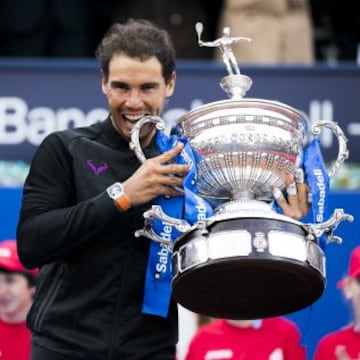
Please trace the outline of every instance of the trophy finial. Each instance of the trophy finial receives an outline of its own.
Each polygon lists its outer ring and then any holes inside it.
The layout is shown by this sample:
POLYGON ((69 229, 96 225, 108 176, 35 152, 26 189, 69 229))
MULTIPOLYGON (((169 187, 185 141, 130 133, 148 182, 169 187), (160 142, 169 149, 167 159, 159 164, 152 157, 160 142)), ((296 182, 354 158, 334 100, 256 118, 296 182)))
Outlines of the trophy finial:
POLYGON ((236 59, 232 49, 233 44, 237 42, 251 42, 251 39, 246 37, 230 37, 230 27, 224 27, 223 30, 222 37, 219 38, 213 41, 208 41, 206 42, 201 40, 201 36, 203 29, 203 25, 201 22, 197 22, 195 26, 196 31, 198 36, 198 42, 199 46, 212 47, 217 47, 221 51, 223 60, 225 64, 227 71, 229 75, 240 75, 240 70, 236 59))
POLYGON ((232 49, 233 44, 240 42, 251 42, 251 39, 247 37, 230 37, 230 27, 223 27, 222 37, 215 40, 206 42, 201 40, 201 35, 203 31, 203 25, 200 21, 195 24, 195 29, 198 36, 198 43, 201 48, 202 46, 209 47, 218 47, 222 54, 222 58, 229 75, 222 79, 220 85, 229 96, 234 99, 242 98, 250 87, 252 83, 250 78, 241 74, 238 63, 232 49))

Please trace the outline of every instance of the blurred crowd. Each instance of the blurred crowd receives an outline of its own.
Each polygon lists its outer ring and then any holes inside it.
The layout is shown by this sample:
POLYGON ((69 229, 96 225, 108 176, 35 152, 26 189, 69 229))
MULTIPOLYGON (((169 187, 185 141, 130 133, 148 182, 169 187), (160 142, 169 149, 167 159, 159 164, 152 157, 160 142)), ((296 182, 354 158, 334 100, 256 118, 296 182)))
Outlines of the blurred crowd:
POLYGON ((217 55, 216 48, 201 48, 197 46, 195 23, 199 21, 204 24, 202 39, 206 41, 213 40, 221 35, 223 27, 229 26, 233 36, 246 36, 253 39, 251 46, 239 45, 240 59, 250 62, 285 63, 289 62, 310 63, 317 61, 333 62, 342 61, 358 62, 358 50, 360 39, 360 2, 356 0, 341 1, 337 0, 208 0, 152 0, 147 2, 136 0, 31 0, 1 0, 0 5, 0 57, 94 57, 95 49, 101 38, 112 23, 124 21, 129 18, 147 18, 168 30, 174 41, 178 59, 214 59, 217 55))

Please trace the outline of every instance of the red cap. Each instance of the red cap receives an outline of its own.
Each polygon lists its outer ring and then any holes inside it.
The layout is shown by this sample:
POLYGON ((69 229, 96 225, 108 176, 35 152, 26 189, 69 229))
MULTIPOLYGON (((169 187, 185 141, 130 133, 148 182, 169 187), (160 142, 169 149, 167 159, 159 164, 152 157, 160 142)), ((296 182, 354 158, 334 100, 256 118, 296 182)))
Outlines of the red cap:
MULTIPOLYGON (((348 272, 348 277, 353 278, 360 276, 360 246, 356 246, 351 253, 350 258, 348 272)), ((338 287, 342 287, 344 285, 344 281, 342 280, 337 283, 338 287)))
POLYGON ((36 275, 38 273, 38 269, 33 269, 31 270, 24 267, 20 261, 18 255, 17 249, 16 240, 4 240, 0 242, 0 267, 7 270, 17 272, 28 272, 36 275))

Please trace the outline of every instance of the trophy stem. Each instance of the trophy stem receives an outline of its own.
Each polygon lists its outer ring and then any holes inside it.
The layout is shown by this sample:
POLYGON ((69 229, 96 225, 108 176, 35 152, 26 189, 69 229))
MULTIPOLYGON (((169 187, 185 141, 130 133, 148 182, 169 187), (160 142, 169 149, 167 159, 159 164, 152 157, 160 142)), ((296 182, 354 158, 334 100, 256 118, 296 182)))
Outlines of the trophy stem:
POLYGON ((219 206, 215 209, 215 213, 214 218, 225 215, 226 216, 237 217, 242 218, 246 213, 246 216, 260 217, 269 216, 274 217, 275 212, 271 205, 263 201, 256 200, 252 199, 242 199, 238 200, 233 200, 225 203, 219 206))
POLYGON ((240 188, 242 189, 236 189, 236 191, 233 191, 232 194, 232 200, 251 200, 255 199, 255 193, 249 189, 245 188, 240 188))
POLYGON ((221 87, 232 100, 235 100, 242 99, 250 88, 252 84, 252 82, 251 78, 245 75, 239 74, 235 75, 229 75, 222 78, 220 84, 221 87))

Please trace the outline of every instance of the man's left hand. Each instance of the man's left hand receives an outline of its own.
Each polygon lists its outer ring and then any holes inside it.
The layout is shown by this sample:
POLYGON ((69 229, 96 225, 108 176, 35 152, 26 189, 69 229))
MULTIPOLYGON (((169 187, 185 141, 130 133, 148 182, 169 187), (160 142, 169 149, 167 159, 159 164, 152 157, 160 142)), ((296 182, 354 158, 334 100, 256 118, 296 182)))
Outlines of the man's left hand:
POLYGON ((286 189, 287 193, 287 197, 285 197, 281 190, 275 187, 273 189, 273 193, 274 197, 281 209, 284 215, 288 216, 295 219, 299 219, 307 215, 309 211, 309 206, 310 192, 308 187, 304 181, 304 175, 302 169, 297 169, 295 176, 290 175, 287 181, 287 185, 286 189))

